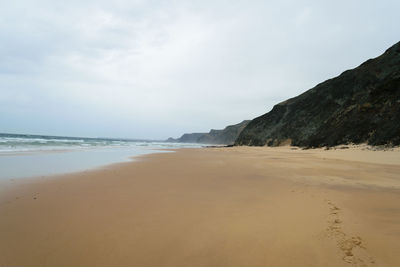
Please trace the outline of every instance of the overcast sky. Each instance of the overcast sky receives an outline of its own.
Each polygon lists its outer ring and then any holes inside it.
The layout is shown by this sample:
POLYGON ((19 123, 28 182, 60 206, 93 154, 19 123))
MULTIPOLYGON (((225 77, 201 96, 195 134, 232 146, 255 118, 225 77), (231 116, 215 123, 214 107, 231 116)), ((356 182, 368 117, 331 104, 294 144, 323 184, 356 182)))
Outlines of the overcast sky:
POLYGON ((317 84, 384 52, 387 48, 400 40, 400 1, 338 0, 332 1, 166 1, 98 0, 94 1, 72 0, 67 1, 43 0, 3 0, 0 9, 0 132, 85 136, 120 137, 164 139, 170 136, 177 137, 186 132, 207 131, 211 128, 219 128, 261 115, 269 111, 275 104, 311 88, 317 84))

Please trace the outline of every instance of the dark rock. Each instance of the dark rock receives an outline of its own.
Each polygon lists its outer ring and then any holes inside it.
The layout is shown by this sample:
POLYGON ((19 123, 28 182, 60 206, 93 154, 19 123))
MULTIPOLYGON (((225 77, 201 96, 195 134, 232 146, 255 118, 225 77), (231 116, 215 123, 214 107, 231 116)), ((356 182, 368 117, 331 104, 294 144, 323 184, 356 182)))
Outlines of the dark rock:
POLYGON ((400 145, 400 42, 390 48, 382 55, 374 59, 369 60, 354 69, 343 72, 340 76, 326 81, 298 96, 278 104, 269 112, 251 121, 240 134, 234 145, 275 146, 287 143, 297 146, 308 147, 325 147, 353 143, 357 144, 366 142, 371 145, 400 145))
POLYGON ((246 120, 238 124, 228 126, 221 130, 216 130, 212 129, 209 133, 195 133, 185 134, 181 137, 177 139, 169 138, 167 141, 171 142, 190 143, 213 144, 232 145, 241 132, 250 121, 246 120))
POLYGON ((177 141, 183 143, 197 143, 197 140, 205 133, 185 133, 187 134, 183 134, 177 141))

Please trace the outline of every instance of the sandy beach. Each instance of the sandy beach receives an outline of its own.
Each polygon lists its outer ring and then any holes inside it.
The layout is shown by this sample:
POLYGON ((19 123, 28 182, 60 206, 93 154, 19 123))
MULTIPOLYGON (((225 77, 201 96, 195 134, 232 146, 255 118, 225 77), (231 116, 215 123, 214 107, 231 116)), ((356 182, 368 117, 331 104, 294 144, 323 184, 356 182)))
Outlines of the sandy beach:
POLYGON ((352 147, 348 149, 324 150, 320 149, 304 150, 288 147, 269 148, 263 147, 234 147, 225 148, 181 149, 175 152, 142 156, 139 161, 117 164, 91 171, 53 177, 8 181, 0 192, 0 266, 249 266, 400 266, 400 151, 372 151, 362 147, 352 147))

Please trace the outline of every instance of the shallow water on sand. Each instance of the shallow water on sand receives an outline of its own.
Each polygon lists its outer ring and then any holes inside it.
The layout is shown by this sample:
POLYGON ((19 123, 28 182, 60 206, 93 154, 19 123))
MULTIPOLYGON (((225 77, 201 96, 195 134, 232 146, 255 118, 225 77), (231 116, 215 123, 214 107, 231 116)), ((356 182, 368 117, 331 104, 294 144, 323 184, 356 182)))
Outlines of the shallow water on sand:
POLYGON ((152 153, 167 152, 160 149, 173 149, 187 147, 199 147, 202 145, 196 144, 192 144, 172 143, 159 141, 143 140, 101 138, 70 137, 37 135, 14 134, 0 133, 0 181, 17 178, 44 176, 81 171, 115 163, 133 160, 133 157, 152 153))
POLYGON ((129 147, 131 148, 112 148, 92 149, 84 150, 33 152, 26 153, 0 154, 0 180, 29 177, 44 176, 81 171, 119 162, 124 162, 134 160, 132 157, 145 154, 165 152, 165 151, 129 147))

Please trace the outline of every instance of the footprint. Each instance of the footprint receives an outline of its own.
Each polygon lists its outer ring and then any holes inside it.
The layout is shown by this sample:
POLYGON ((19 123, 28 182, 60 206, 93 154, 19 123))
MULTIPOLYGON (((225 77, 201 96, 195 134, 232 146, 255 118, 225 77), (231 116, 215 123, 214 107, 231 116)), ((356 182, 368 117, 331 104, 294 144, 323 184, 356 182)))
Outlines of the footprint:
MULTIPOLYGON (((335 237, 338 247, 343 253, 343 261, 350 264, 354 266, 368 266, 365 262, 365 257, 361 258, 357 256, 357 252, 356 255, 353 250, 355 248, 359 248, 365 250, 365 248, 362 244, 362 239, 358 236, 349 237, 341 228, 342 221, 339 217, 340 213, 339 214, 340 208, 328 200, 324 200, 328 203, 330 212, 329 213, 328 228, 327 226, 328 237, 335 237)), ((368 262, 374 265, 375 261, 372 257, 368 256, 368 262)))
POLYGON ((351 256, 355 256, 353 254, 353 248, 357 247, 361 247, 361 245, 362 241, 360 237, 351 237, 351 238, 344 240, 339 240, 340 248, 345 254, 345 257, 343 258, 347 258, 351 256))

